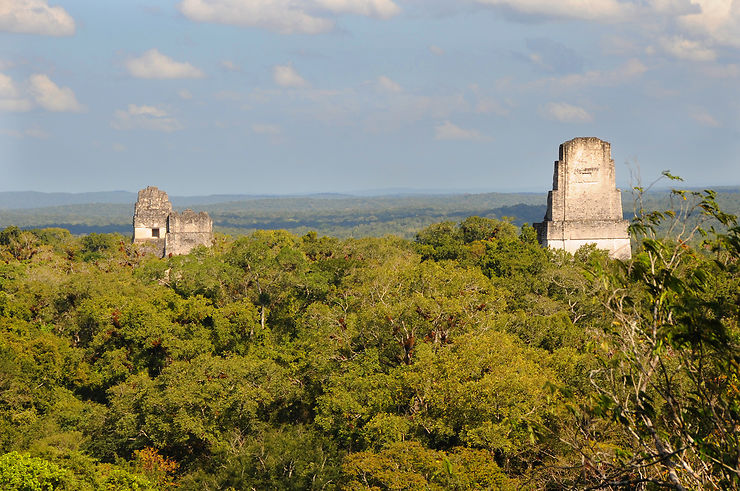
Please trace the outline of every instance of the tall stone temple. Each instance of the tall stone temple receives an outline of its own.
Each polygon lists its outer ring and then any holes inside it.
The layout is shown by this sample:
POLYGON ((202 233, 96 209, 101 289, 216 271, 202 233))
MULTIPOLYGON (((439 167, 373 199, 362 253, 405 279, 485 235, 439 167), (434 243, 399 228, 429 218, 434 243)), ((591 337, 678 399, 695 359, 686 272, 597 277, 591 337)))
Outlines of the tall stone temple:
POLYGON ((155 253, 163 257, 173 255, 187 254, 197 245, 211 246, 213 241, 212 220, 206 212, 197 213, 187 208, 181 213, 173 211, 167 193, 151 186, 139 191, 135 206, 133 220, 133 242, 147 245, 155 253))
POLYGON ((559 145, 559 160, 554 163, 553 189, 548 194, 547 211, 543 222, 534 224, 540 244, 547 247, 562 249, 572 253, 585 244, 595 244, 597 248, 607 250, 612 258, 629 259, 631 255, 630 238, 628 232, 628 223, 623 217, 621 194, 615 185, 615 171, 614 162, 611 158, 610 143, 594 137, 578 137, 559 145))

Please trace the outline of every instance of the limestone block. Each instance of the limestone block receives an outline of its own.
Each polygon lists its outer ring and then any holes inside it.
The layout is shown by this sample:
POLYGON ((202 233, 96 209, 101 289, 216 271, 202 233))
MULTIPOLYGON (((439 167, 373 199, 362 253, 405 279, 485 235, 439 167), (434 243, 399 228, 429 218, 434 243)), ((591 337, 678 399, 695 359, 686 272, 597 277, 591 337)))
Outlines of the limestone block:
POLYGON ((169 231, 166 242, 165 255, 173 255, 186 254, 199 245, 210 247, 213 241, 212 221, 208 214, 204 212, 197 213, 188 209, 180 213, 174 212, 169 215, 169 231))
POLYGON ((181 213, 174 212, 166 192, 150 186, 140 191, 135 206, 133 220, 133 243, 145 244, 145 249, 150 251, 160 256, 186 254, 199 245, 211 246, 213 241, 212 221, 208 214, 204 212, 197 213, 191 210, 186 210, 181 213))
POLYGON ((534 224, 540 242, 543 246, 563 249, 573 252, 583 245, 591 243, 609 251, 610 255, 622 259, 627 259, 632 256, 629 245, 628 222, 623 219, 621 194, 615 185, 615 172, 609 143, 593 137, 582 137, 571 140, 560 145, 559 160, 554 163, 553 188, 548 194, 547 209, 543 222, 534 224))

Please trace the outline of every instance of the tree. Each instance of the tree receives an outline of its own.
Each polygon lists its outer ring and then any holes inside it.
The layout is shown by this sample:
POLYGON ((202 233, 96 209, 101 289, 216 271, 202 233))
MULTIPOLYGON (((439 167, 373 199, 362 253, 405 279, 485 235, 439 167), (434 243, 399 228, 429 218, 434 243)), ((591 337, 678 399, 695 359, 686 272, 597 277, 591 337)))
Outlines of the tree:
POLYGON ((110 406, 107 429, 114 439, 114 447, 130 451, 150 447, 164 451, 166 455, 190 461, 226 449, 251 435, 259 425, 262 417, 288 404, 296 396, 297 386, 289 378, 285 370, 273 361, 260 359, 254 356, 244 357, 232 356, 224 358, 205 354, 189 360, 170 363, 157 377, 151 378, 144 374, 133 375, 125 381, 109 390, 110 406))
POLYGON ((77 489, 77 484, 72 473, 49 461, 20 454, 14 451, 0 456, 0 487, 4 489, 10 489, 22 491, 49 491, 57 489, 68 490, 77 489))
POLYGON ((596 278, 601 284, 604 304, 613 317, 612 325, 606 329, 598 352, 601 366, 589 375, 595 392, 593 404, 585 408, 581 417, 583 434, 589 438, 580 446, 590 481, 600 486, 643 486, 648 483, 680 489, 740 487, 740 393, 737 388, 740 372, 738 273, 740 251, 736 218, 720 211, 713 191, 695 192, 674 190, 672 195, 679 203, 679 207, 663 212, 639 211, 631 227, 632 232, 642 237, 640 249, 631 261, 601 272, 596 278), (692 246, 697 235, 707 235, 704 223, 711 219, 730 230, 726 233, 709 229, 718 239, 703 243, 705 247, 714 251, 714 258, 703 254, 692 246), (606 444, 599 438, 611 426, 621 432, 616 446, 606 444), (734 293, 725 296, 723 286, 728 282, 736 286, 734 293), (657 230, 666 230, 669 235, 659 238, 657 230), (667 219, 671 222, 660 228, 667 219))
POLYGON ((22 261, 30 259, 38 252, 39 240, 32 232, 21 230, 18 227, 12 226, 0 231, 0 253, 4 256, 9 256, 18 261, 22 261))
POLYGON ((266 318, 268 309, 277 305, 282 301, 290 299, 291 290, 296 288, 300 289, 308 268, 306 257, 297 247, 297 239, 290 234, 280 231, 258 231, 251 236, 237 240, 225 259, 240 270, 240 274, 237 278, 237 286, 252 302, 260 308, 260 322, 263 330, 266 326, 266 318))
POLYGON ((351 454, 345 459, 343 469, 349 480, 346 489, 354 490, 371 489, 406 490, 426 489, 435 490, 470 490, 477 489, 500 490, 511 490, 519 488, 516 481, 508 478, 495 463, 488 452, 458 447, 449 452, 437 451, 423 447, 420 443, 411 441, 394 443, 377 452, 368 451, 351 454))

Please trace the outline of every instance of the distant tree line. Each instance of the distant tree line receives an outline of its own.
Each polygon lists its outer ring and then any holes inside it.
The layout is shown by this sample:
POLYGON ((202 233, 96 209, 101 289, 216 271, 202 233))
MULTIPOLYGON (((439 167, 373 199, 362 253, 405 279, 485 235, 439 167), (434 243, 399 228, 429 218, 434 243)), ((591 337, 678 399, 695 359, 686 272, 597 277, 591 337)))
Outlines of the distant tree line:
MULTIPOLYGON (((314 230, 319 234, 342 238, 353 237, 380 237, 390 234, 412 239, 419 230, 432 224, 448 220, 459 221, 469 216, 482 216, 490 218, 505 219, 518 226, 542 221, 546 208, 544 194, 489 193, 468 195, 396 196, 367 198, 355 197, 304 197, 265 198, 203 205, 196 208, 208 211, 214 220, 215 230, 232 235, 246 235, 258 230, 286 230, 299 236, 314 230)), ((65 228, 75 235, 91 233, 110 233, 131 234, 132 205, 120 204, 81 204, 61 206, 20 209, 0 209, 0 226, 14 225, 24 229, 37 228, 65 228)), ((671 207, 671 193, 652 191, 641 194, 644 209, 660 210, 671 207)), ((727 188, 717 193, 717 202, 730 213, 740 214, 740 189, 727 188)), ((634 215, 634 198, 630 192, 623 192, 624 218, 631 219, 634 215)))

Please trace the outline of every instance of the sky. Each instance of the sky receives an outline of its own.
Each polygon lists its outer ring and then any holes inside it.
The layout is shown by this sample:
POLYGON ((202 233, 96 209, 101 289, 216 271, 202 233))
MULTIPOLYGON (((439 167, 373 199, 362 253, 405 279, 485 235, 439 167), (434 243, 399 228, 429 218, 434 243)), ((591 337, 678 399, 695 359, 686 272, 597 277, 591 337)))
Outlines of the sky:
POLYGON ((401 189, 445 191, 544 191, 550 188, 559 144, 578 136, 595 136, 611 142, 618 187, 652 182, 664 169, 683 177, 688 187, 740 185, 740 0, 17 0, 0 0, 0 191, 78 192, 139 189, 154 184, 174 195, 241 194, 296 194, 401 189))

